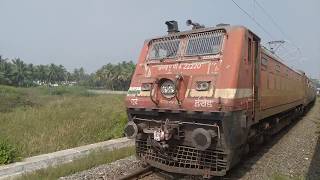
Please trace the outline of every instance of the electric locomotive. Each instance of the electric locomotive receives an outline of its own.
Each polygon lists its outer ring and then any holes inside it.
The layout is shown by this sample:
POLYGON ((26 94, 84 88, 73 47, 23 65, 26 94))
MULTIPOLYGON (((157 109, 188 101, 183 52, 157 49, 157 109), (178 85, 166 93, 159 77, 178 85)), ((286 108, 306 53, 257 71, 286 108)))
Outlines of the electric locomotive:
POLYGON ((274 134, 292 121, 295 116, 301 115, 304 111, 315 99, 315 88, 303 72, 295 71, 284 64, 277 56, 260 45, 260 38, 245 26, 231 26, 227 24, 219 24, 214 27, 205 27, 188 19, 187 24, 192 26, 191 30, 179 32, 177 21, 167 21, 168 31, 167 35, 146 40, 143 46, 126 98, 126 103, 129 120, 125 128, 126 137, 136 140, 136 155, 144 162, 155 167, 170 172, 204 176, 202 177, 222 176, 239 161, 244 154, 248 153, 252 144, 259 144, 263 142, 265 137, 274 134))

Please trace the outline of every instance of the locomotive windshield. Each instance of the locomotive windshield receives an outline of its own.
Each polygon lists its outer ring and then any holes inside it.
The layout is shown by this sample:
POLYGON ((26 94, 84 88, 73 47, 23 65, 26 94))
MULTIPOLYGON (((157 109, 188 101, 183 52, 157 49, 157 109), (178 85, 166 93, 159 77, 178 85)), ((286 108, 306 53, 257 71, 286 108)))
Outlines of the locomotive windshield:
MULTIPOLYGON (((208 32, 187 35, 185 39, 186 43, 186 47, 182 51, 184 56, 190 56, 207 55, 220 53, 224 37, 224 31, 220 30, 208 32)), ((179 44, 183 41, 177 37, 172 37, 168 38, 158 39, 152 41, 151 46, 149 53, 149 60, 156 60, 168 58, 175 58, 180 47, 183 47, 179 44)))
POLYGON ((149 59, 155 59, 172 58, 176 57, 177 53, 179 49, 180 43, 180 39, 174 38, 176 39, 161 39, 153 41, 152 44, 151 50, 149 52, 149 59))
POLYGON ((208 32, 196 34, 192 34, 187 37, 187 47, 185 53, 185 55, 190 56, 199 55, 216 54, 220 52, 224 33, 221 31, 214 31, 212 32, 208 32))

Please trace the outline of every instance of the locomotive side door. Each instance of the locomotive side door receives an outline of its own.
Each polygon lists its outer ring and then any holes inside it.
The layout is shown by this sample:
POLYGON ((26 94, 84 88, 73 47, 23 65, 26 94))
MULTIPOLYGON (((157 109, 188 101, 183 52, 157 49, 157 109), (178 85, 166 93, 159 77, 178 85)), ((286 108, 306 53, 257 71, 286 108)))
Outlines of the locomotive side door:
POLYGON ((253 80, 253 101, 254 99, 253 106, 253 116, 255 120, 258 118, 257 116, 260 109, 260 69, 260 40, 258 37, 254 36, 253 35, 252 47, 253 63, 252 70, 253 76, 252 74, 253 80))
POLYGON ((252 106, 252 119, 255 120, 258 118, 257 116, 260 109, 260 100, 259 96, 260 82, 260 58, 259 53, 260 55, 260 49, 259 45, 260 43, 260 39, 252 33, 250 31, 249 36, 247 42, 247 47, 248 53, 247 51, 248 57, 248 62, 252 62, 250 67, 251 69, 252 77, 250 85, 252 90, 252 100, 251 98, 252 106))

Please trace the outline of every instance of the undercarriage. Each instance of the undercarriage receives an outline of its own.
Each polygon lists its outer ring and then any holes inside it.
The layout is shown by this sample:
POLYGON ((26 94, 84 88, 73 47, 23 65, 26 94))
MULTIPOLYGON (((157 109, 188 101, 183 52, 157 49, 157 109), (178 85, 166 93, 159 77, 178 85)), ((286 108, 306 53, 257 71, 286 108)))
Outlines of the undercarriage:
POLYGON ((195 175, 199 175, 204 177, 221 176, 225 175, 228 169, 230 160, 229 151, 226 150, 222 129, 221 119, 226 115, 222 112, 205 113, 201 112, 184 112, 176 113, 169 110, 162 112, 154 110, 148 111, 148 115, 141 113, 146 110, 129 110, 130 120, 125 130, 126 136, 132 138, 136 138, 136 151, 137 157, 146 163, 154 167, 164 170, 168 172, 195 175))

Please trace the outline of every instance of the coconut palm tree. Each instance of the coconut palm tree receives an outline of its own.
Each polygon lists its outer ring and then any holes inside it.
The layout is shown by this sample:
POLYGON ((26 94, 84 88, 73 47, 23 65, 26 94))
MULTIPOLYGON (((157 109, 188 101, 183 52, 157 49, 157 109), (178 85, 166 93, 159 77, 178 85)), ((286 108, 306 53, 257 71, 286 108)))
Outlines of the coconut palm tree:
POLYGON ((50 83, 55 83, 57 79, 58 70, 56 69, 58 69, 56 65, 52 63, 49 65, 49 68, 48 78, 47 82, 50 83))
POLYGON ((47 83, 49 75, 49 70, 48 66, 44 65, 38 65, 38 67, 37 65, 35 69, 36 73, 36 79, 40 81, 41 83, 42 84, 47 83))
POLYGON ((23 86, 28 75, 28 71, 27 66, 23 61, 18 58, 17 58, 13 60, 12 61, 14 65, 13 74, 13 78, 15 85, 19 86, 23 86))
POLYGON ((62 81, 67 81, 67 77, 66 75, 67 71, 64 66, 60 65, 58 66, 57 67, 57 80, 60 84, 62 81))
POLYGON ((4 84, 9 85, 12 83, 11 77, 12 78, 13 65, 9 62, 8 63, 8 59, 2 59, 1 55, 0 58, 0 84, 4 84))

